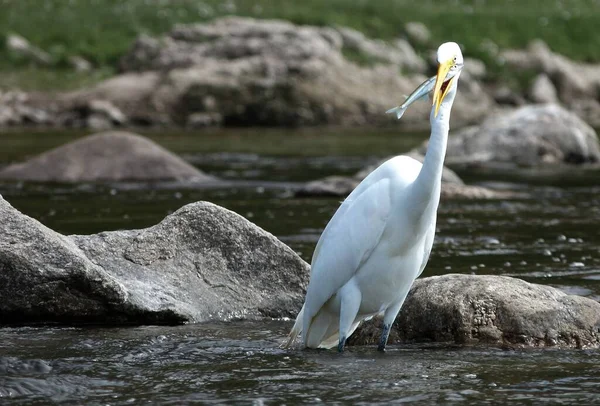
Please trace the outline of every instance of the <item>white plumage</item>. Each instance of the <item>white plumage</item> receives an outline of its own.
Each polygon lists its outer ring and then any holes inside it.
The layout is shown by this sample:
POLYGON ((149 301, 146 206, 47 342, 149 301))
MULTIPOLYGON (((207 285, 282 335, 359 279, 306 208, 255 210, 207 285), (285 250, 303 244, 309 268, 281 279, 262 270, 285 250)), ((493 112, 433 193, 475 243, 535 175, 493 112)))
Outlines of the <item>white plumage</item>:
POLYGON ((462 55, 456 43, 444 43, 438 50, 438 61, 440 65, 435 83, 430 79, 408 98, 412 101, 390 111, 400 116, 412 102, 433 90, 434 96, 431 117, 432 132, 427 153, 423 164, 408 156, 397 156, 385 162, 362 181, 340 206, 322 233, 313 255, 310 279, 305 301, 289 336, 288 347, 302 333, 303 346, 311 348, 336 346, 342 352, 346 340, 362 320, 383 313, 384 328, 378 349, 384 350, 391 326, 403 303, 413 282, 425 268, 434 240, 437 208, 439 202, 442 172, 449 126, 449 118, 462 63, 462 55))

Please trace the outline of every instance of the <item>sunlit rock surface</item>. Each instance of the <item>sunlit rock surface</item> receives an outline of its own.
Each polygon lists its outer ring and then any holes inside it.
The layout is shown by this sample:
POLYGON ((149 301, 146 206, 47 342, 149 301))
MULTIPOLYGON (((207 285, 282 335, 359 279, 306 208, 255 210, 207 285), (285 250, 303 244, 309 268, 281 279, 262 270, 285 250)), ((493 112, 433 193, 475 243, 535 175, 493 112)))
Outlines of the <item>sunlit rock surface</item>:
MULTIPOLYGON (((600 303, 584 297, 567 294, 553 287, 529 283, 519 279, 504 276, 448 274, 420 279, 416 281, 392 328, 389 343, 418 342, 445 342, 461 344, 481 344, 517 347, 541 347, 594 348, 600 346, 600 303)), ((377 344, 381 330, 381 320, 377 318, 361 325, 350 339, 353 344, 377 344)))
POLYGON ((584 120, 595 127, 600 126, 600 108, 597 91, 600 85, 600 64, 592 64, 573 61, 562 55, 552 52, 548 45, 539 39, 531 42, 527 49, 519 50, 506 50, 500 53, 500 58, 511 68, 517 70, 542 73, 546 75, 556 89, 556 94, 560 102, 575 112, 584 120))
POLYGON ((203 173, 181 158, 148 139, 132 133, 112 131, 100 133, 79 139, 43 153, 24 162, 10 165, 0 170, 0 179, 23 180, 46 182, 90 182, 123 181, 180 180, 192 180, 198 182, 210 182, 217 179, 203 173))
MULTIPOLYGON (((426 78, 427 64, 417 55, 408 42, 400 39, 391 42, 369 39, 359 32, 348 28, 329 28, 297 25, 281 20, 261 20, 237 17, 225 17, 206 23, 178 26, 162 38, 140 37, 120 62, 122 74, 92 88, 70 94, 68 100, 80 104, 90 99, 107 100, 120 109, 133 122, 161 125, 194 125, 201 113, 210 118, 210 125, 240 126, 255 125, 294 126, 328 124, 349 125, 395 125, 392 117, 385 115, 385 111, 399 103, 426 78), (123 91, 122 83, 126 83, 128 91, 123 91)), ((479 85, 463 89, 454 106, 453 120, 457 125, 475 122, 489 111, 494 103, 479 85)), ((410 110, 399 124, 403 126, 426 127, 429 108, 428 103, 421 103, 410 110)))
POLYGON ((37 221, 19 212, 0 196, 0 324, 61 323, 72 324, 82 323, 131 324, 176 323, 227 320, 241 318, 292 317, 301 306, 308 278, 308 265, 288 247, 271 235, 235 213, 210 203, 202 202, 186 205, 154 226, 141 230, 115 231, 86 236, 64 236, 49 229, 37 221))

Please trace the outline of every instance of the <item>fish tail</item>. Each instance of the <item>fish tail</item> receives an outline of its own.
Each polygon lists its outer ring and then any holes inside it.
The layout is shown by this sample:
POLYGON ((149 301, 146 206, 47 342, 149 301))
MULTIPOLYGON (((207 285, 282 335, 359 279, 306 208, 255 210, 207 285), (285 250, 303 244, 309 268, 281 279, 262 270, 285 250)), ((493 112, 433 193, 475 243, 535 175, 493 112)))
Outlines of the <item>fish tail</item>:
POLYGON ((396 114, 397 119, 399 119, 402 117, 406 110, 406 108, 402 106, 398 106, 386 111, 386 114, 396 114))

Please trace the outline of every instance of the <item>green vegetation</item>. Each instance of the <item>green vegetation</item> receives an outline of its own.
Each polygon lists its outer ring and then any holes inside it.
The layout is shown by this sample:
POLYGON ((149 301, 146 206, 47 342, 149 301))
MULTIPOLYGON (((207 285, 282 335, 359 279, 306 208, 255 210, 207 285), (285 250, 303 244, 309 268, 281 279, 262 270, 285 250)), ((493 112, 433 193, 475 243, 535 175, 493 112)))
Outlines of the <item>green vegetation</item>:
MULTIPOLYGON (((451 39, 463 44, 465 54, 489 61, 488 52, 482 44, 487 38, 502 48, 512 47, 521 48, 533 39, 540 38, 549 43, 552 49, 573 59, 600 62, 600 35, 597 28, 600 24, 600 8, 595 0, 437 0, 414 1, 410 0, 253 0, 0 0, 0 39, 9 33, 17 33, 51 54, 58 69, 64 69, 68 57, 74 55, 82 56, 100 67, 114 67, 120 56, 126 52, 134 38, 141 33, 154 35, 166 32, 175 24, 205 21, 218 16, 233 14, 263 18, 283 18, 299 24, 324 25, 341 25, 355 28, 372 37, 388 39, 403 35, 404 24, 409 21, 420 21, 426 24, 432 32, 432 45, 451 39)), ((2 44, 0 48, 0 71, 8 71, 23 66, 24 62, 10 55, 2 44)), ((59 80, 43 87, 62 87, 59 80)), ((2 78, 0 88, 8 84, 2 78)))

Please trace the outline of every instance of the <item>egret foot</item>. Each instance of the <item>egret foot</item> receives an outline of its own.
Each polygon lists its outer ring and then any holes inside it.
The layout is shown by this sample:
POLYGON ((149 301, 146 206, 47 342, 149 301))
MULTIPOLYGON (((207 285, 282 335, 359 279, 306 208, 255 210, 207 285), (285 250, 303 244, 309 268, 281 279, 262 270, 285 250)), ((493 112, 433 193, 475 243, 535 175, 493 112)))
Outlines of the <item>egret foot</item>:
POLYGON ((346 343, 346 338, 345 336, 340 338, 338 346, 338 352, 342 353, 344 351, 345 341, 346 343))
POLYGON ((384 323, 382 332, 380 340, 378 347, 378 351, 385 352, 385 349, 389 335, 391 328, 391 324, 386 324, 384 323))

